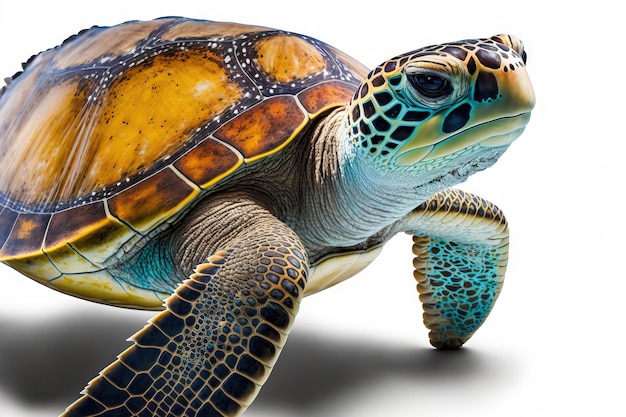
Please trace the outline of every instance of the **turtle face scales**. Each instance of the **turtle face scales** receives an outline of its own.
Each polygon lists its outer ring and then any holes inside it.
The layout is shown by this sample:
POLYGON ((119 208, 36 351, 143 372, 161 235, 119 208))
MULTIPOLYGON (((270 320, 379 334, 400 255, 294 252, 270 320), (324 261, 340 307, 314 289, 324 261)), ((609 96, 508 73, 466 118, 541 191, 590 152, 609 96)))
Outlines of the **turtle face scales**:
POLYGON ((487 39, 462 41, 423 48, 388 60, 372 71, 355 95, 349 109, 350 136, 358 154, 382 171, 411 172, 418 174, 420 181, 429 181, 455 171, 456 182, 462 181, 471 174, 492 164, 524 130, 535 102, 534 93, 525 68, 526 55, 521 41, 510 35, 497 35, 487 39))

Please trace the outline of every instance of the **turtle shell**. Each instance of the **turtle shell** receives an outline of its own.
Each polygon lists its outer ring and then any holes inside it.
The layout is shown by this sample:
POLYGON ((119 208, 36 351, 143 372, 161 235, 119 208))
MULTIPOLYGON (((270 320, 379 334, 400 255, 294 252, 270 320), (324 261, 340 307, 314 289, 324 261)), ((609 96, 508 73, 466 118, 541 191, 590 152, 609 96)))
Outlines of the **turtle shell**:
POLYGON ((313 119, 329 109, 346 104, 367 72, 359 63, 326 44, 304 36, 261 27, 176 18, 165 18, 146 22, 129 22, 113 27, 94 27, 66 40, 62 45, 34 56, 3 90, 0 100, 0 259, 27 275, 60 290, 118 304, 159 305, 165 295, 148 293, 119 284, 106 270, 106 262, 144 237, 173 223, 195 201, 246 165, 283 150, 313 119), (76 290, 81 284, 91 289, 76 290))

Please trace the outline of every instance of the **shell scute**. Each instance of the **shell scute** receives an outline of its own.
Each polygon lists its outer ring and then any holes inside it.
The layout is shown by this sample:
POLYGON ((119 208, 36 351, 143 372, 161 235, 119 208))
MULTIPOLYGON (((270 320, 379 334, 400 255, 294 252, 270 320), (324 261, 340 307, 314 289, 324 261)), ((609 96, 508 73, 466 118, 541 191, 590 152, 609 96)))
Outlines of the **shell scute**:
POLYGON ((87 226, 76 234, 75 238, 71 243, 72 248, 80 255, 89 260, 96 265, 104 265, 107 260, 114 256, 123 245, 131 240, 135 236, 135 232, 127 226, 112 217, 108 217, 107 219, 87 226))
MULTIPOLYGON (((53 260, 66 258, 63 254, 84 258, 97 267, 101 268, 104 262, 114 254, 120 246, 134 235, 133 231, 116 219, 107 214, 104 200, 93 203, 54 213, 49 223, 43 247, 44 252, 52 259, 55 264, 62 262, 53 260)), ((58 268, 64 272, 68 272, 68 268, 58 268)))
POLYGON ((214 133, 215 137, 231 145, 240 151, 248 161, 257 159, 284 147, 304 126, 308 122, 308 118, 292 96, 276 96, 267 99, 255 106, 248 109, 244 115, 237 117, 226 123, 214 133))
POLYGON ((337 103, 346 102, 351 98, 354 93, 354 86, 340 81, 330 81, 325 83, 321 83, 313 86, 305 90, 298 94, 298 98, 308 113, 314 116, 331 107, 336 107, 337 103))
POLYGON ((100 201, 98 202, 55 213, 51 217, 43 247, 46 252, 54 250, 57 247, 64 245, 68 242, 74 242, 77 236, 82 235, 86 229, 92 227, 97 231, 108 218, 105 211, 104 202, 100 201))
POLYGON ((0 258, 9 259, 18 256, 26 254, 32 255, 41 253, 42 244, 51 215, 47 214, 31 213, 20 213, 17 217, 7 240, 5 244, 0 251, 0 258))
POLYGON ((223 143, 213 138, 209 137, 177 160, 173 165, 177 169, 197 185, 204 189, 209 188, 239 167, 243 162, 243 157, 240 153, 223 143))
POLYGON ((19 271, 25 275, 38 281, 45 284, 51 280, 57 278, 61 275, 60 271, 56 268, 46 256, 42 254, 31 254, 28 256, 22 255, 4 259, 2 261, 11 267, 19 271))
POLYGON ((81 273, 97 271, 103 268, 100 266, 96 265, 86 258, 78 253, 68 244, 56 248, 52 251, 46 254, 49 260, 54 266, 58 270, 63 273, 81 273))
POLYGON ((50 86, 43 86, 41 81, 22 80, 35 90, 20 89, 18 93, 9 97, 0 108, 0 128, 13 136, 10 141, 5 139, 0 144, 0 163, 3 168, 0 177, 3 192, 10 197, 19 196, 22 201, 33 203, 42 203, 51 195, 72 193, 71 184, 58 179, 65 173, 71 176, 72 161, 83 155, 77 155, 78 147, 68 146, 64 138, 73 137, 80 137, 83 126, 90 124, 89 115, 84 120, 82 116, 88 108, 84 107, 89 81, 80 81, 73 78, 67 80, 59 81, 50 86))
POLYGON ((18 212, 17 212, 6 207, 2 207, 4 208, 0 211, 0 249, 4 246, 10 235, 11 231, 18 216, 18 212))
POLYGON ((161 54, 129 69, 110 88, 107 94, 110 98, 102 109, 98 128, 92 141, 93 152, 102 163, 96 170, 90 169, 93 185, 83 186, 85 190, 99 188, 102 184, 107 185, 139 173, 143 167, 150 167, 160 159, 175 152, 191 139, 198 127, 202 126, 241 98, 241 89, 237 83, 232 81, 217 55, 204 48, 191 48, 161 54))
MULTIPOLYGON (((338 49, 332 46, 328 45, 328 48, 332 56, 336 57, 346 68, 347 73, 349 73, 359 81, 365 78, 368 73, 370 69, 357 60, 338 49)), ((358 81, 356 86, 354 87, 358 86, 358 81)))
POLYGON ((255 26, 226 22, 211 22, 191 20, 186 20, 174 26, 161 35, 161 40, 166 41, 173 41, 179 39, 209 39, 229 37, 236 37, 245 34, 260 32, 270 30, 269 28, 260 26, 255 26))
POLYGON ((100 270, 87 275, 67 274, 63 274, 49 281, 47 285, 67 293, 79 293, 89 299, 115 305, 137 306, 150 309, 162 309, 163 300, 168 294, 160 294, 154 291, 133 287, 116 279, 106 270, 100 270))
POLYGON ((257 57, 257 62, 262 70, 280 83, 286 83, 294 80, 303 79, 319 72, 326 68, 326 61, 318 49, 310 42, 300 37, 291 35, 281 34, 267 37, 259 41, 255 46, 257 57))
POLYGON ((56 69, 62 69, 76 66, 81 64, 98 63, 126 55, 136 49, 140 43, 146 42, 150 34, 167 22, 164 20, 138 21, 114 27, 94 27, 74 37, 67 39, 66 43, 77 39, 81 41, 73 48, 62 48, 58 51, 52 50, 43 53, 49 55, 56 69))
POLYGON ((188 205, 201 190, 192 186, 172 169, 168 168, 158 172, 150 177, 132 186, 108 200, 108 206, 112 215, 129 225, 135 230, 141 233, 145 233, 165 221, 188 205))

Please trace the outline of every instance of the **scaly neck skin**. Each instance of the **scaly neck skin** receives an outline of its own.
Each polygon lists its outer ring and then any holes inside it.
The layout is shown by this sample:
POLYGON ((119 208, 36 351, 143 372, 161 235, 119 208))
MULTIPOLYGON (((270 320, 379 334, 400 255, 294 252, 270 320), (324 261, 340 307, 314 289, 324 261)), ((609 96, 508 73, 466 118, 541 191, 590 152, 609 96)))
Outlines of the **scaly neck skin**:
POLYGON ((417 184, 410 182, 406 175, 396 175, 392 172, 385 172, 372 164, 358 152, 357 146, 349 138, 347 132, 346 111, 338 110, 328 116, 315 130, 312 135, 310 153, 306 155, 305 168, 307 175, 305 179, 301 214, 295 225, 296 232, 302 237, 306 246, 314 248, 355 246, 394 223, 424 201, 431 195, 420 195, 416 189, 417 184))
POLYGON ((367 149, 361 148, 359 137, 354 140, 350 137, 345 110, 337 110, 318 125, 311 137, 310 147, 304 163, 306 174, 299 216, 294 221, 294 227, 306 246, 315 250, 327 247, 347 247, 356 246, 376 235, 384 239, 399 231, 392 228, 395 223, 438 192, 465 181, 469 176, 492 165, 509 146, 486 148, 478 146, 465 148, 453 154, 454 163, 431 161, 410 166, 399 166, 390 161, 369 154, 367 149))

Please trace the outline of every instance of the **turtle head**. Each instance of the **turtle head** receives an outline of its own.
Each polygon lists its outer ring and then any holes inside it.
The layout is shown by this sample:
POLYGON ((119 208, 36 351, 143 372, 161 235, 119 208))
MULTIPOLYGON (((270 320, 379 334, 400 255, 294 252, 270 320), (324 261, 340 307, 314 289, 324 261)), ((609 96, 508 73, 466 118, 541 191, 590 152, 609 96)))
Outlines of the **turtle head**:
POLYGON ((401 173, 403 178, 417 178, 421 184, 443 181, 438 188, 444 188, 463 181, 470 175, 491 165, 522 132, 528 121, 535 101, 532 87, 525 68, 526 55, 521 41, 510 35, 498 35, 485 39, 467 40, 423 48, 388 60, 370 72, 356 93, 348 108, 349 132, 352 153, 382 173, 401 173))

